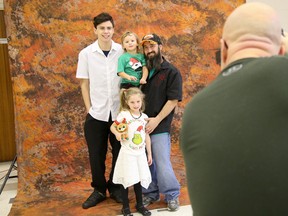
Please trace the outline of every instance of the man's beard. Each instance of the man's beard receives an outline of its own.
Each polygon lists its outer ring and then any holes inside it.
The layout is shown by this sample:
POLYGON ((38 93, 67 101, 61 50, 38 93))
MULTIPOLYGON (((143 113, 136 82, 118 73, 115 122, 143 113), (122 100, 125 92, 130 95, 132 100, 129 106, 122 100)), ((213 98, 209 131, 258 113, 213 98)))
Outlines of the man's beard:
POLYGON ((155 53, 154 56, 150 57, 146 55, 145 54, 146 63, 146 67, 147 67, 149 71, 154 68, 155 70, 159 70, 161 66, 162 58, 161 54, 160 53, 160 49, 158 49, 158 53, 153 52, 155 53))

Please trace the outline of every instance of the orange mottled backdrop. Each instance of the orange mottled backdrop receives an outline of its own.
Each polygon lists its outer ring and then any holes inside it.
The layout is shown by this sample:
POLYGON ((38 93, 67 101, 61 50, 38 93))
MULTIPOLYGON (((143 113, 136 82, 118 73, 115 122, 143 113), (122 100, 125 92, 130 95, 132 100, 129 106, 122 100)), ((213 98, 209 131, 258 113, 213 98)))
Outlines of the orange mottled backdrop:
MULTIPOLYGON (((223 24, 227 16, 238 5, 243 4, 246 0, 104 0, 4 0, 5 18, 7 29, 15 108, 17 153, 18 157, 18 193, 9 215, 113 215, 120 214, 121 206, 108 199, 97 207, 86 210, 81 210, 81 204, 91 192, 90 181, 90 171, 86 144, 83 135, 83 127, 85 112, 78 81, 75 76, 78 54, 81 49, 90 44, 96 39, 93 30, 92 18, 102 11, 108 12, 114 17, 115 25, 114 41, 120 42, 120 36, 124 31, 129 30, 136 32, 141 38, 144 34, 154 32, 161 36, 164 44, 164 56, 180 70, 184 81, 184 97, 176 111, 176 115, 173 123, 172 140, 172 160, 175 171, 183 189, 180 199, 182 205, 190 204, 186 191, 185 170, 178 139, 182 114, 185 106, 195 93, 212 81, 219 72, 220 68, 215 61, 215 53, 218 48, 223 24)), ((108 156, 107 163, 109 167, 110 162, 108 156)))

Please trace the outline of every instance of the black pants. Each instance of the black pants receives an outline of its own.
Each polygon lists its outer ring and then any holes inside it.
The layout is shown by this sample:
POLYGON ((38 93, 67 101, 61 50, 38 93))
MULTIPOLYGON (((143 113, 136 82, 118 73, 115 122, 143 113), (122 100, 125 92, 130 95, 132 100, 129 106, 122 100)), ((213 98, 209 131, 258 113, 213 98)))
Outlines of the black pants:
MULTIPOLYGON (((142 193, 142 187, 139 181, 138 183, 133 186, 134 188, 135 195, 137 204, 136 203, 137 207, 141 207, 143 206, 142 193)), ((125 189, 121 184, 121 190, 123 202, 123 209, 128 208, 129 208, 128 190, 128 188, 125 189)))
POLYGON ((106 195, 106 189, 108 189, 110 193, 112 193, 121 188, 121 185, 115 184, 112 181, 114 170, 115 165, 118 155, 121 146, 119 140, 118 142, 114 134, 110 131, 110 127, 113 122, 111 118, 111 113, 108 122, 96 120, 88 113, 85 121, 84 130, 86 141, 88 146, 90 165, 91 169, 92 179, 91 186, 100 192, 106 195), (105 172, 105 163, 108 146, 108 138, 112 148, 112 168, 110 174, 109 179, 106 183, 105 172))

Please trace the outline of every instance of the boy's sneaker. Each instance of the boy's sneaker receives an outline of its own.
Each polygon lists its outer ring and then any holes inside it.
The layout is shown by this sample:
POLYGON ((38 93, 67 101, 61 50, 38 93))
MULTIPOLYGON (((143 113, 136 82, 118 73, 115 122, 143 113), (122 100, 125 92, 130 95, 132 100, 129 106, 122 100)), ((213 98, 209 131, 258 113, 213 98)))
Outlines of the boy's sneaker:
POLYGON ((143 203, 144 207, 146 207, 155 202, 161 201, 160 200, 160 198, 156 199, 156 200, 152 198, 147 196, 148 197, 144 196, 143 199, 143 203))
POLYGON ((179 208, 179 200, 177 197, 175 200, 171 200, 167 202, 167 207, 169 211, 177 211, 179 208))

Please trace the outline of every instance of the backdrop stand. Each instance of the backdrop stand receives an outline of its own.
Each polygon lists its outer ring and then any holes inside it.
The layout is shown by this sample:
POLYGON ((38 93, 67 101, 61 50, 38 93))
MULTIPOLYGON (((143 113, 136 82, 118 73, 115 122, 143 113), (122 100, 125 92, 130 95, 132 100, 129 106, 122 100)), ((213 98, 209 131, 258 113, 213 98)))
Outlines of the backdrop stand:
POLYGON ((4 188, 6 183, 9 178, 13 178, 17 177, 19 176, 12 176, 10 177, 10 175, 14 167, 16 167, 15 162, 16 164, 17 158, 17 154, 16 154, 13 161, 12 162, 8 171, 6 175, 3 183, 0 190, 0 196, 4 188))

